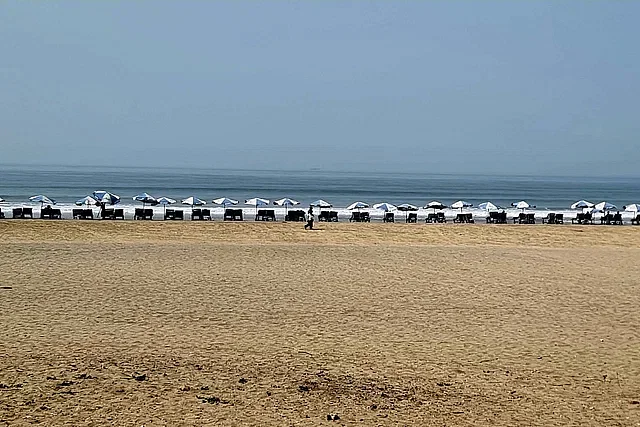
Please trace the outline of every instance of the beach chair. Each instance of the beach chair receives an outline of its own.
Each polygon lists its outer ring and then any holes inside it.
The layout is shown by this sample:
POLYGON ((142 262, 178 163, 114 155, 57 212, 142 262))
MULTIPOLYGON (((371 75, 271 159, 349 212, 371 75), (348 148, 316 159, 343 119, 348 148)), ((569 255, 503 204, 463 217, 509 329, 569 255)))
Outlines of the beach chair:
POLYGON ((438 215, 435 213, 429 213, 426 218, 425 221, 427 223, 434 223, 439 222, 438 219, 438 215))
POLYGON ((527 214, 527 224, 536 224, 535 214, 534 213, 531 213, 527 214))
POLYGON ((201 219, 204 220, 212 220, 211 213, 210 209, 203 209, 201 213, 201 219))
POLYGON ((588 212, 584 214, 584 215, 582 223, 585 224, 593 224, 593 214, 590 212, 588 212))
POLYGON ((472 213, 468 213, 466 214, 465 215, 465 222, 468 223, 473 223, 475 222, 473 218, 473 214, 472 213))
POLYGON ((94 218, 93 210, 91 209, 82 209, 81 219, 89 220, 93 220, 94 218))
POLYGON ((418 219, 417 213, 410 213, 407 215, 406 222, 407 223, 417 223, 417 219, 418 219))
POLYGON ((339 222, 338 213, 337 211, 329 211, 329 222, 339 222))
POLYGON ((276 221, 275 211, 271 209, 265 211, 265 221, 276 221))
POLYGON ((611 225, 613 218, 613 214, 609 213, 608 213, 604 215, 603 215, 600 220, 600 224, 609 225, 611 225))
POLYGON ((144 210, 141 208, 135 208, 134 213, 134 220, 144 220, 144 210))
POLYGON ((438 212, 437 215, 437 222, 440 223, 446 223, 447 221, 444 212, 438 212))
POLYGON ((184 214, 183 210, 175 210, 174 212, 174 216, 173 220, 184 220, 184 214))
POLYGON ((194 209, 192 209, 191 218, 192 221, 197 220, 202 220, 202 209, 198 208, 194 209))
POLYGON ((45 207, 43 207, 40 212, 40 219, 51 219, 53 209, 49 206, 45 207))
POLYGON ((57 220, 62 219, 62 215, 61 210, 57 208, 53 208, 49 213, 49 218, 55 220, 57 220))
POLYGON ((370 222, 370 216, 369 212, 361 212, 361 222, 370 222))
POLYGON ((32 219, 33 217, 33 209, 31 208, 23 208, 22 216, 23 218, 27 218, 28 217, 32 219))
POLYGON ((462 223, 466 222, 466 214, 460 213, 459 212, 453 220, 454 223, 462 223))
POLYGON ((116 209, 114 210, 113 219, 115 220, 119 219, 123 220, 125 219, 124 210, 125 209, 116 209))
POLYGON ((496 211, 490 211, 489 214, 486 219, 486 223, 497 224, 498 222, 500 213, 496 211))
POLYGON ((296 222, 303 222, 304 220, 305 212, 302 210, 295 210, 291 211, 288 211, 286 215, 285 216, 285 221, 296 222))
POLYGON ((164 220, 174 220, 175 218, 175 211, 172 209, 166 209, 164 213, 164 220))
POLYGON ((513 218, 513 223, 524 224, 528 223, 527 222, 527 214, 523 213, 520 213, 518 216, 513 218))
POLYGON ((318 216, 318 221, 321 222, 328 222, 329 220, 329 211, 321 211, 318 216))
POLYGON ((24 218, 23 215, 23 209, 21 208, 13 208, 12 211, 12 217, 15 219, 20 219, 24 218))
POLYGON ((393 212, 386 212, 383 218, 383 222, 387 223, 391 222, 395 222, 395 216, 393 212))
POLYGON ((225 210, 223 218, 224 221, 243 221, 243 213, 242 209, 231 209, 229 208, 225 210))
POLYGON ((498 224, 507 224, 507 214, 504 210, 502 213, 501 211, 498 217, 498 224))
POLYGON ((552 212, 549 212, 547 216, 542 219, 542 223, 545 224, 545 223, 550 224, 556 224, 556 214, 552 212))
POLYGON ((349 222, 359 222, 363 221, 361 220, 362 216, 360 215, 363 213, 359 212, 357 212, 353 211, 351 216, 349 220, 349 222))
POLYGON ((636 217, 631 220, 631 224, 634 225, 640 225, 640 214, 637 214, 636 217))
POLYGON ((143 214, 143 219, 148 220, 152 220, 153 218, 153 213, 154 215, 153 209, 144 209, 143 214))
POLYGON ((613 225, 623 225, 623 223, 622 214, 618 212, 619 213, 614 214, 612 220, 613 225))
POLYGON ((107 220, 111 220, 115 219, 115 213, 114 209, 102 209, 100 214, 100 218, 103 219, 107 220))
POLYGON ((1 209, 0 210, 0 219, 4 219, 5 218, 5 214, 3 213, 1 209))
POLYGON ((564 224, 564 215, 562 214, 556 214, 555 217, 555 224, 564 224))
POLYGON ((586 213, 577 213, 576 217, 571 219, 572 224, 578 223, 576 224, 581 224, 584 222, 585 214, 586 213))

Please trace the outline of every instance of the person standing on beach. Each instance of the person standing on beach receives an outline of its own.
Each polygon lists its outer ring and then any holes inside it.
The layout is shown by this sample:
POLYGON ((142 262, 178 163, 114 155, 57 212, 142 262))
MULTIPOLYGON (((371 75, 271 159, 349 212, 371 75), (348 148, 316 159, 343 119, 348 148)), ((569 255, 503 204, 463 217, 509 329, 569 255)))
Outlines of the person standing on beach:
POLYGON ((314 216, 312 207, 310 206, 305 218, 307 222, 304 227, 306 231, 308 229, 313 230, 314 216))

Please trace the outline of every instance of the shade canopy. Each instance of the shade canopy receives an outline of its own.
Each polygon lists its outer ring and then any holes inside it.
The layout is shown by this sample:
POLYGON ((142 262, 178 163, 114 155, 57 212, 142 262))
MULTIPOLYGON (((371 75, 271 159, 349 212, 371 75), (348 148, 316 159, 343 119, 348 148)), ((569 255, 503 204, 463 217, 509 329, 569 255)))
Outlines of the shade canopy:
POLYGON ((523 209, 523 210, 531 207, 535 208, 535 206, 532 206, 527 202, 523 200, 522 200, 518 202, 514 202, 510 205, 512 206, 519 209, 523 209))
POLYGON ((429 209, 440 210, 445 209, 447 206, 442 203, 439 201, 438 201, 435 200, 428 203, 424 206, 425 209, 429 209))
POLYGON ((5 202, 5 199, 4 199, 0 197, 0 203, 5 202))
POLYGON ((359 209, 368 208, 369 206, 370 205, 364 202, 358 201, 353 203, 347 207, 348 210, 359 209))
POLYGON ((487 202, 485 202, 478 205, 478 208, 483 210, 490 211, 495 211, 499 209, 496 205, 489 201, 487 202))
POLYGON ((453 203, 451 206, 452 209, 460 209, 474 206, 471 203, 461 200, 458 201, 453 203))
POLYGON ((617 208, 614 204, 604 201, 602 201, 594 206, 595 209, 601 211, 616 210, 617 208))
POLYGON ((93 197, 88 195, 83 198, 76 201, 75 204, 79 206, 84 206, 82 205, 90 206, 94 206, 98 204, 98 201, 93 197))
POLYGON ((270 202, 268 199, 256 198, 250 198, 252 199, 248 199, 243 202, 247 205, 249 205, 259 207, 264 206, 268 206, 270 202))
POLYGON ((144 204, 153 204, 151 205, 158 204, 158 200, 154 197, 145 192, 132 197, 134 201, 142 202, 144 204))
POLYGON ((120 201, 120 197, 114 194, 107 191, 102 190, 98 190, 93 192, 93 197, 99 202, 112 205, 118 204, 120 201))
POLYGON ((570 208, 573 209, 578 209, 593 208, 594 206, 594 204, 585 200, 579 200, 571 205, 570 208))
POLYGON ((405 211, 403 212, 412 211, 418 211, 419 208, 416 206, 411 204, 405 203, 397 206, 397 209, 400 211, 405 211))
POLYGON ((640 211, 640 204, 632 204, 624 206, 624 210, 627 212, 636 212, 640 211))
POLYGON ((177 201, 173 199, 166 197, 162 196, 164 197, 159 197, 157 200, 158 204, 166 205, 175 204, 177 201))
POLYGON ((225 206, 225 207, 229 205, 235 205, 239 203, 237 200, 231 199, 226 197, 223 197, 212 200, 212 203, 219 205, 225 206))
POLYGON ((37 195, 29 197, 29 201, 36 203, 47 204, 51 205, 55 204, 55 201, 51 199, 44 195, 37 195))
POLYGON ((206 203, 207 202, 194 196, 191 196, 187 198, 182 200, 182 204, 186 205, 197 206, 205 205, 206 203))
POLYGON ((286 206, 286 207, 290 206, 294 206, 299 204, 301 203, 297 201, 289 198, 283 198, 272 202, 275 204, 273 205, 282 206, 286 206))
POLYGON ((386 212, 394 211, 398 209, 397 208, 396 206, 392 204, 384 202, 376 204, 374 204, 372 208, 386 212))
POLYGON ((319 199, 315 201, 309 204, 313 207, 325 208, 329 208, 333 206, 332 204, 321 199, 319 199))

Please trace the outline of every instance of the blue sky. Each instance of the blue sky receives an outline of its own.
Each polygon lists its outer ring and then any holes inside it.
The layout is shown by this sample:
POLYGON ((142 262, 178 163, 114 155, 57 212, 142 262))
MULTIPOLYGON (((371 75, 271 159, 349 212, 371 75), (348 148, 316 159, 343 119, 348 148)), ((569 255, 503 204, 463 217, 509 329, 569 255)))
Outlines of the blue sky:
POLYGON ((377 170, 483 173, 638 175, 639 141, 640 58, 637 54, 639 2, 612 1, 604 2, 363 1, 253 2, 246 1, 14 2, 0 4, 0 163, 123 165, 280 169, 377 170))

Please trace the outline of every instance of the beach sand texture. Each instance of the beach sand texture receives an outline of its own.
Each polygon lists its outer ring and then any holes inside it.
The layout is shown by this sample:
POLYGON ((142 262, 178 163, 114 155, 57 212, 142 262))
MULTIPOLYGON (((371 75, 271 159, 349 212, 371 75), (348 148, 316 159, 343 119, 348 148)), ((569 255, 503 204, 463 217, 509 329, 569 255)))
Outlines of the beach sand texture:
POLYGON ((593 226, 517 226, 394 224, 320 224, 321 231, 305 232, 300 224, 37 221, 0 221, 0 425, 148 426, 155 425, 289 426, 346 425, 561 425, 640 425, 640 238, 640 228, 593 226), (339 420, 327 421, 327 414, 338 414, 339 420))

